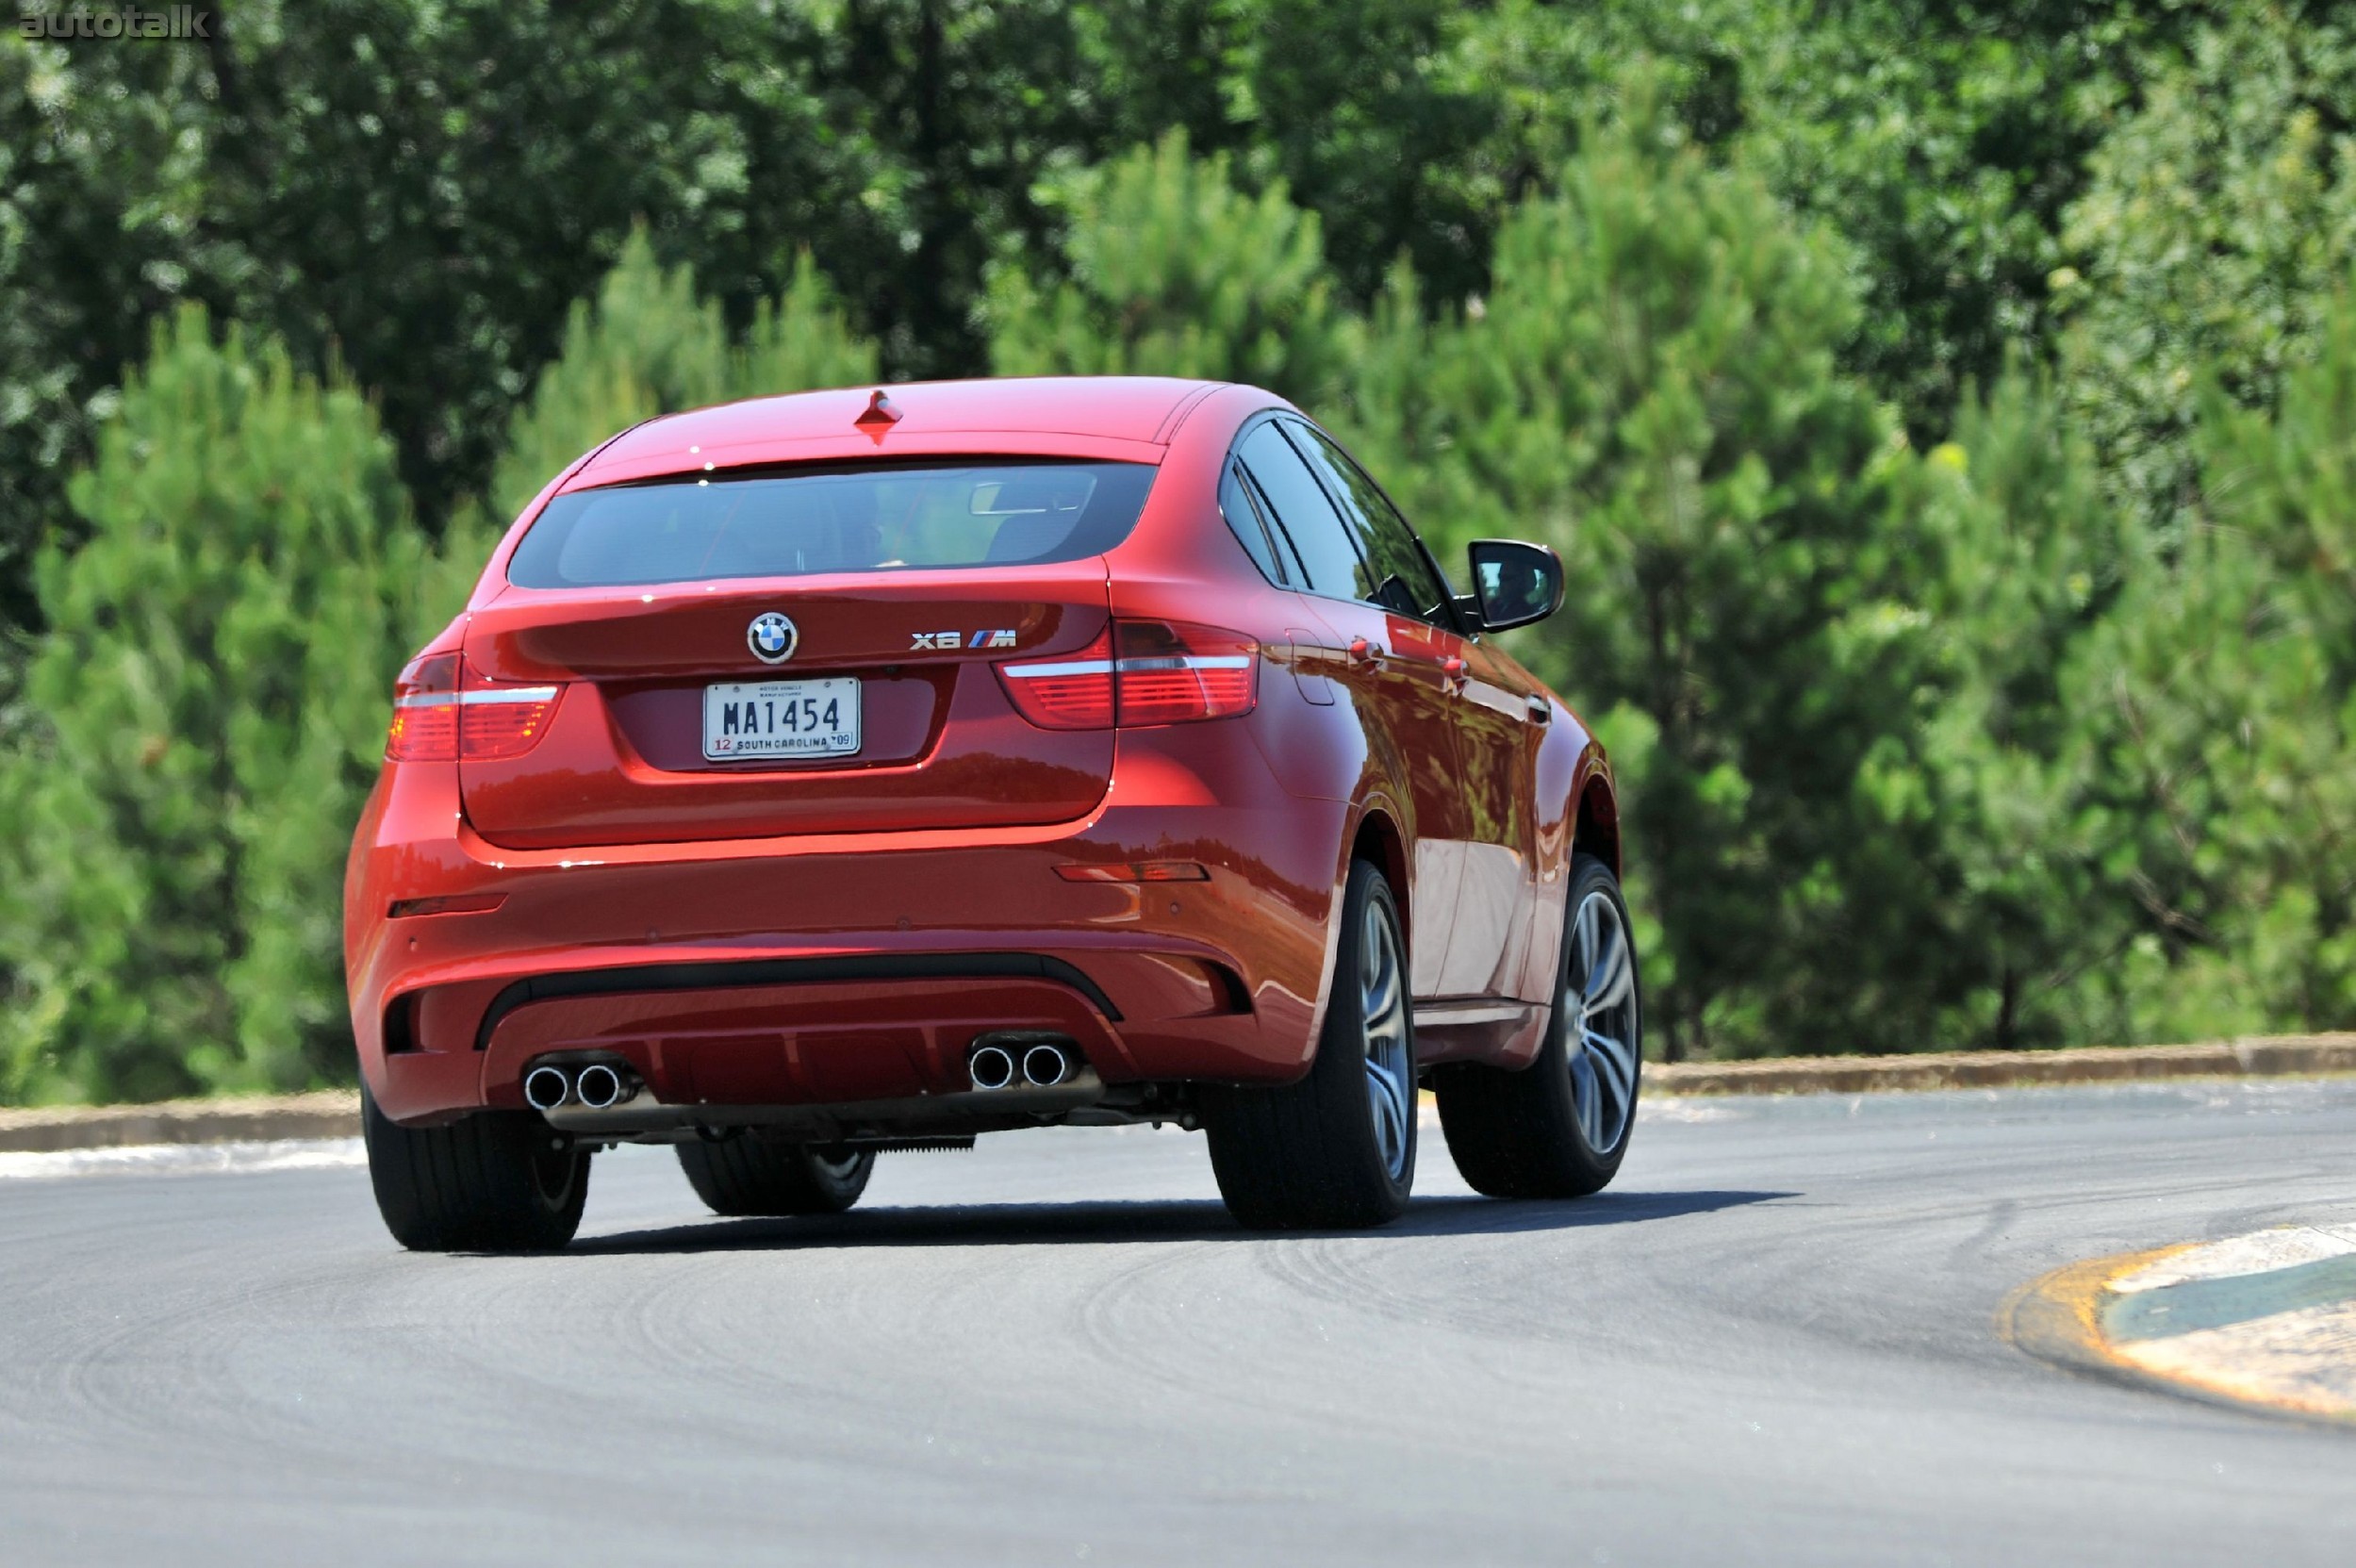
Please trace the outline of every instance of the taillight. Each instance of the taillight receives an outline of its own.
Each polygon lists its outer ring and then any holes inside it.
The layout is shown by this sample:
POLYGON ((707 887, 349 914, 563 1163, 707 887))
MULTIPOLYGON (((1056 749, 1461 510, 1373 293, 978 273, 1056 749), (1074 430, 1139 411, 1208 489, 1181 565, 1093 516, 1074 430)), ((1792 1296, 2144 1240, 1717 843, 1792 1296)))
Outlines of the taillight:
POLYGON ((1090 645, 1069 655, 1050 660, 1000 664, 998 669, 1002 684, 1016 709, 1034 725, 1051 730, 1109 729, 1114 721, 1113 664, 1110 625, 1090 645))
POLYGON ((552 720, 563 691, 562 685, 501 685, 478 679, 469 669, 464 689, 460 692, 460 754, 467 760, 500 760, 521 756, 535 747, 552 720))
POLYGON ((459 711, 457 701, 459 656, 453 653, 425 655, 410 662, 397 678, 392 719, 387 749, 387 759, 401 762, 454 762, 457 756, 459 711))
POLYGON ((1069 730, 1146 726, 1242 716, 1256 705, 1258 643, 1240 634, 1182 623, 1126 619, 1112 624, 1085 649, 1057 659, 1002 664, 997 668, 1011 700, 1027 719, 1044 728, 1069 730))
POLYGON ((388 761, 438 762, 508 759, 527 753, 542 737, 563 695, 561 685, 521 685, 490 682, 466 668, 459 654, 448 653, 420 657, 404 669, 396 684, 395 709, 387 749, 388 761))
POLYGON ((1189 624, 1154 621, 1122 621, 1115 623, 1117 723, 1126 728, 1243 716, 1255 706, 1258 644, 1239 634, 1189 624))

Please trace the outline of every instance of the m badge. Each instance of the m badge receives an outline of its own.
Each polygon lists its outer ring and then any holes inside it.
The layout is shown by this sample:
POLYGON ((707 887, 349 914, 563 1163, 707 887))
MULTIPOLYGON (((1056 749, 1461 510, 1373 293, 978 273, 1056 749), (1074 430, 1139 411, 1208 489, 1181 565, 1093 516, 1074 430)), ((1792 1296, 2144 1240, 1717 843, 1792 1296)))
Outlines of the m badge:
POLYGON ((1016 646, 1017 635, 1013 629, 980 629, 968 634, 956 631, 914 632, 912 651, 943 651, 1012 649, 1016 646))

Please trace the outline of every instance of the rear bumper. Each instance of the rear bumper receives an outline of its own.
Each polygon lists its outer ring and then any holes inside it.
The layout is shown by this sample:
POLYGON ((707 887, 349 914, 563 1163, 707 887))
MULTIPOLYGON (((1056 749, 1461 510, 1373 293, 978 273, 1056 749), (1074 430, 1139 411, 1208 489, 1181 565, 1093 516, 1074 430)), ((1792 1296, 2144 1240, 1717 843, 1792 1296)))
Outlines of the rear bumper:
POLYGON ((964 1058, 977 1035, 1009 1029, 1068 1035, 1107 1087, 1186 1081, 1285 1082, 1306 1071, 1317 1028, 1348 808, 1264 786, 1227 793, 1245 805, 1211 804, 1211 789, 1160 766, 1135 770, 1128 802, 1056 827, 519 851, 488 845, 467 829, 446 773, 387 769, 363 817, 346 879, 346 967, 361 1069, 377 1102, 394 1120, 425 1124, 484 1107, 521 1108, 525 1064, 551 1051, 587 1051, 627 1059, 659 1105, 732 1109, 931 1102, 967 1090, 964 1058), (1058 864, 1175 857, 1206 865, 1210 881, 1144 885, 1063 881, 1058 864), (498 898, 495 909, 393 916, 396 900, 498 898))

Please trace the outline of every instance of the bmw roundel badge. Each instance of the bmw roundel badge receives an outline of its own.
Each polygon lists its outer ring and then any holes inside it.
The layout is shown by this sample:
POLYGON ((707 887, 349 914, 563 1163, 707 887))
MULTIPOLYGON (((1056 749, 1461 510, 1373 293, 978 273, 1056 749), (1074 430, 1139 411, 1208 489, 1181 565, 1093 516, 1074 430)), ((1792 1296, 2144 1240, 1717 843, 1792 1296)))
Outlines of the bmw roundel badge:
POLYGON ((791 620, 781 613, 767 612, 757 617, 750 622, 747 635, 748 645, 755 656, 766 664, 779 664, 791 657, 798 644, 798 630, 791 620))

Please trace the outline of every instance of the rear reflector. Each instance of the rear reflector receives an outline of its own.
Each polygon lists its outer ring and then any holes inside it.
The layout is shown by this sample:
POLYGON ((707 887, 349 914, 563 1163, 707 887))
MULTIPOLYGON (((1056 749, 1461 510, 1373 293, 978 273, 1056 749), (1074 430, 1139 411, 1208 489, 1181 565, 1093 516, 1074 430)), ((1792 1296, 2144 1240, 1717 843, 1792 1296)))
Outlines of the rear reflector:
POLYGON ((1207 868, 1198 863, 1170 861, 1143 863, 1067 864, 1055 866, 1056 875, 1070 882, 1122 883, 1156 883, 1202 882, 1210 880, 1207 868))
POLYGON ((505 759, 522 755, 535 746, 552 719, 563 693, 562 685, 516 685, 492 683, 474 674, 454 652, 420 657, 404 669, 396 684, 394 713, 387 747, 387 760, 403 762, 437 762, 505 759))
POLYGON ((423 898, 392 901, 388 908, 388 917, 397 918, 437 915, 492 912, 503 904, 505 896, 498 894, 423 898))
POLYGON ((1240 634, 1182 623, 1127 619, 1115 622, 1086 648, 1062 659, 1003 664, 997 668, 1012 702, 1032 723, 1050 729, 1133 728, 1245 715, 1255 706, 1259 659, 1257 643, 1240 634))

